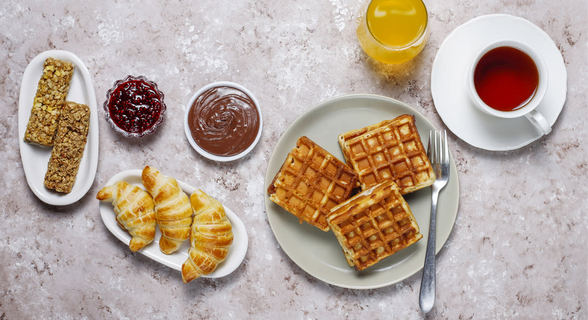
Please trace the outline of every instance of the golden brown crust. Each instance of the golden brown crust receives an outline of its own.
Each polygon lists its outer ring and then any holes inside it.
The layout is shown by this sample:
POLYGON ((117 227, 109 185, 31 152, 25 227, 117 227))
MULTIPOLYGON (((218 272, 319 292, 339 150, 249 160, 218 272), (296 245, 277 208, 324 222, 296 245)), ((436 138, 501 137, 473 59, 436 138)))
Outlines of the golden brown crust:
POLYGON ((85 148, 90 121, 90 110, 88 106, 68 101, 61 107, 61 115, 52 151, 44 181, 44 186, 50 189, 65 193, 70 193, 75 183, 79 167, 85 148))
POLYGON ((330 226, 342 247, 349 265, 355 267, 356 270, 363 270, 404 248, 409 246, 423 237, 408 205, 399 192, 398 186, 392 180, 377 185, 353 197, 334 208, 329 215, 328 220, 330 226))
POLYGON ((156 223, 153 199, 150 194, 138 187, 131 185, 124 181, 119 181, 114 184, 105 187, 98 192, 96 198, 101 201, 112 202, 117 221, 120 226, 131 234, 132 238, 129 245, 130 250, 135 252, 152 242, 155 236, 156 223))
POLYGON ((406 194, 423 188, 432 185, 435 179, 435 175, 415 124, 414 116, 405 114, 391 120, 386 120, 374 125, 344 133, 339 136, 339 142, 348 163, 359 175, 359 181, 363 191, 379 183, 392 179, 399 186, 401 194, 406 194))
POLYGON ((24 141, 28 143, 50 146, 54 145, 54 139, 58 125, 62 105, 64 104, 69 90, 70 82, 74 72, 74 64, 49 57, 44 63, 43 74, 39 81, 31 112, 25 133, 24 141))
POLYGON ((188 197, 179 186, 175 179, 164 175, 154 168, 146 166, 142 173, 142 183, 153 198, 155 206, 155 216, 162 235, 159 241, 161 251, 165 254, 170 254, 178 250, 182 243, 189 237, 192 220, 192 211, 188 197))
POLYGON ((384 126, 395 120, 385 120, 376 124, 344 133, 340 134, 338 137, 339 144, 344 155, 346 161, 349 166, 353 166, 345 150, 345 142, 352 139, 362 135, 368 132, 384 126))
POLYGON ((233 241, 233 237, 232 226, 226 215, 224 208, 219 202, 202 191, 197 189, 190 197, 191 206, 194 212, 194 220, 192 224, 190 239, 191 247, 189 251, 189 257, 182 266, 182 279, 185 284, 203 275, 207 275, 211 273, 217 268, 218 264, 225 260, 229 252, 229 248, 233 241))
POLYGON ((349 198, 351 192, 357 181, 357 174, 348 166, 308 138, 304 136, 298 139, 296 147, 290 152, 280 170, 276 175, 268 189, 269 198, 274 202, 299 218, 301 222, 305 221, 327 232, 329 228, 326 218, 329 211, 333 207, 349 198))

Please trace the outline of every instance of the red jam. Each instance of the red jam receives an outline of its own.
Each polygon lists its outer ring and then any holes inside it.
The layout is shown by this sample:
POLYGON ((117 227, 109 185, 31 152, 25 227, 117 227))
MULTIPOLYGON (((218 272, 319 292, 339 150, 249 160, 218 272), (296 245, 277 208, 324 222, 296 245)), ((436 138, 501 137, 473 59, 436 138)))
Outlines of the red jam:
POLYGON ((163 112, 165 111, 165 106, 163 102, 163 94, 157 88, 156 84, 141 77, 134 78, 130 76, 125 79, 116 83, 115 88, 111 89, 110 97, 108 103, 108 112, 113 123, 122 130, 132 134, 139 134, 133 136, 142 136, 143 133, 150 133, 155 129, 154 125, 158 124, 163 112))

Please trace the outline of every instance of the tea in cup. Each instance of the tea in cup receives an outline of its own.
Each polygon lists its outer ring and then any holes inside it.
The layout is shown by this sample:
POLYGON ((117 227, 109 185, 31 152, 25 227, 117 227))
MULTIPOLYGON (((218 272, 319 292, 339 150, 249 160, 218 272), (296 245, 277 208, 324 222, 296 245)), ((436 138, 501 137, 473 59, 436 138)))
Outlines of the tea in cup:
POLYGON ((523 116, 527 117, 544 134, 551 133, 551 127, 544 117, 536 109, 542 100, 547 90, 548 78, 547 68, 543 59, 535 50, 521 42, 510 40, 501 40, 490 44, 482 49, 476 56, 470 68, 468 76, 468 85, 471 98, 476 106, 485 113, 502 118, 517 118, 523 116))
POLYGON ((358 20, 357 37, 364 51, 375 60, 386 63, 398 64, 412 59, 423 49, 428 37, 428 15, 424 2, 420 0, 372 0, 367 3, 367 7, 362 10, 358 20))

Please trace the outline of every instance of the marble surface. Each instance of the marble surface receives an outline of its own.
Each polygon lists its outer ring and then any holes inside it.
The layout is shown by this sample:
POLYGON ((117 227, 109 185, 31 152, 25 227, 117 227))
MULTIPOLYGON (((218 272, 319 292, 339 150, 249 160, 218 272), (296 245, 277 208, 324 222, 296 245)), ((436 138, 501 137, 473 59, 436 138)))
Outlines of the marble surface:
POLYGON ((0 10, 0 65, 5 74, 0 79, 0 139, 0 220, 3 226, 0 239, 0 319, 52 318, 57 319, 157 319, 180 318, 207 319, 316 319, 423 319, 587 319, 587 290, 588 156, 587 69, 587 3, 583 0, 558 1, 536 0, 494 1, 466 0, 428 1, 431 35, 425 49, 415 60, 399 66, 382 65, 365 56, 356 40, 354 26, 362 2, 347 0, 311 1, 136 1, 64 1, 46 2, 5 0, 0 10), (437 257, 437 303, 428 316, 419 311, 418 300, 421 272, 390 287, 367 290, 343 289, 321 282, 300 269, 279 247, 265 215, 263 179, 270 155, 281 134, 298 116, 325 99, 349 93, 371 93, 391 97, 409 104, 441 128, 445 127, 435 109, 430 91, 430 69, 439 46, 453 29, 474 17, 494 13, 509 13, 530 20, 550 35, 563 55, 568 74, 568 92, 565 106, 551 134, 517 151, 493 152, 475 149, 450 133, 450 146, 457 163, 461 194, 457 221, 449 240, 437 257), (18 146, 17 111, 22 74, 30 59, 51 48, 72 51, 85 62, 93 78, 99 107, 113 82, 130 74, 143 75, 158 83, 168 107, 165 122, 155 135, 141 140, 128 140, 114 132, 100 113, 100 155, 97 175, 90 192, 77 203, 63 207, 48 206, 36 198, 26 183, 18 146), (131 251, 107 230, 100 217, 95 194, 114 173, 147 165, 156 166, 170 175, 204 189, 239 214, 249 229, 249 249, 241 267, 227 278, 199 279, 185 286, 178 272, 131 251), (251 154, 240 161, 224 164, 207 161, 192 150, 183 133, 182 118, 187 101, 202 85, 219 80, 239 82, 254 93, 262 105, 265 123, 261 141, 251 154))

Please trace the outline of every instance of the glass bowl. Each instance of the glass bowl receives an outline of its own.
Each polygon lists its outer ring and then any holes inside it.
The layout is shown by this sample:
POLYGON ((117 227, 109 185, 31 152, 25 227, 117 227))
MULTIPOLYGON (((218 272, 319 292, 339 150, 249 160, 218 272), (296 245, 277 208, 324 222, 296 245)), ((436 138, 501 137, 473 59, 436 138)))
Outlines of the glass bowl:
POLYGON ((106 115, 106 119, 115 131, 128 138, 141 138, 156 131, 158 127, 163 121, 166 110, 166 106, 164 102, 164 94, 158 90, 156 83, 148 80, 143 76, 134 76, 130 75, 122 80, 117 80, 114 84, 112 88, 107 91, 106 96, 106 100, 103 105, 106 115))

